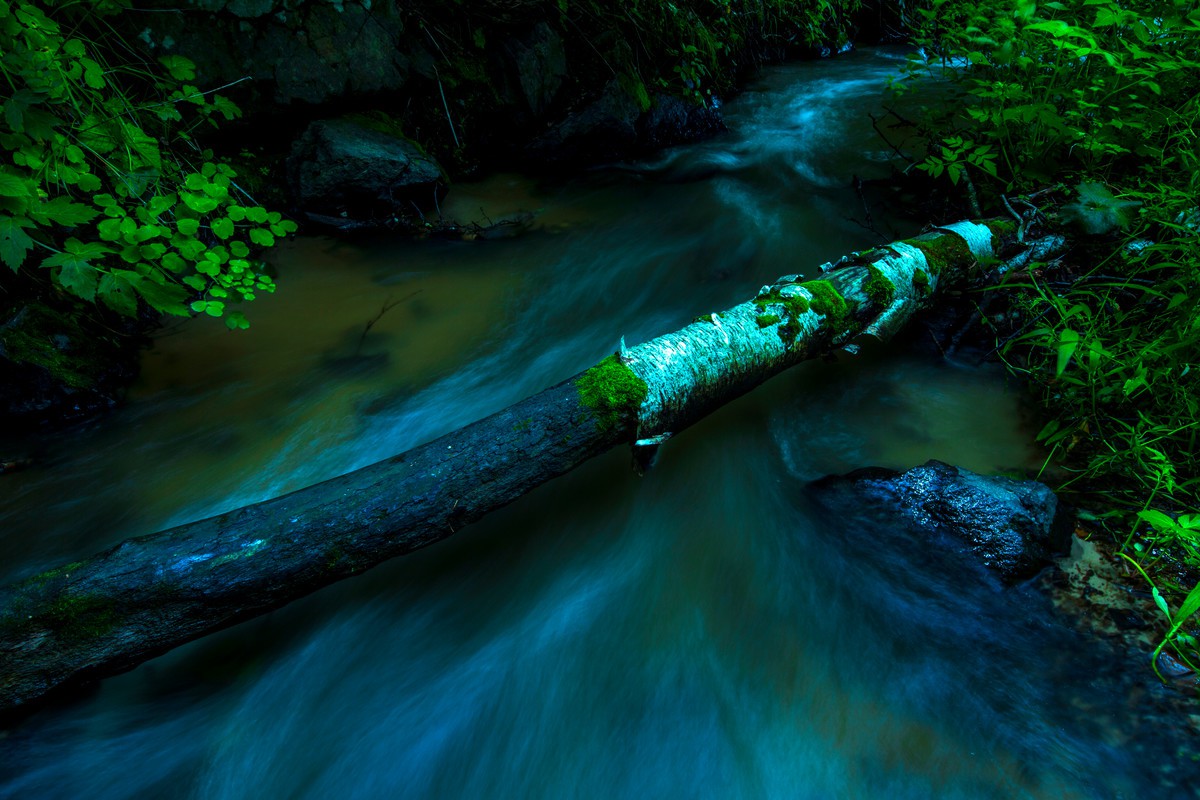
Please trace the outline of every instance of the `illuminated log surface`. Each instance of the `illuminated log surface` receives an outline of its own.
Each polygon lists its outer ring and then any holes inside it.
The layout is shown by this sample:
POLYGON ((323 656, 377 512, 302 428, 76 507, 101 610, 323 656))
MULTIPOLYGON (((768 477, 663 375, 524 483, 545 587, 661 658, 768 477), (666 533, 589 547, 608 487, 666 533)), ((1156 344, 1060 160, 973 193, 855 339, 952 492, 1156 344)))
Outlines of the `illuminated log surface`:
POLYGON ((1059 239, 1020 244, 1013 222, 957 223, 908 240, 845 258, 812 281, 789 274, 728 311, 701 317, 681 330, 620 351, 582 374, 441 438, 365 468, 274 499, 121 543, 106 551, 0 589, 0 710, 10 712, 65 686, 122 672, 184 643, 264 613, 390 559, 438 541, 545 482, 614 447, 636 441, 635 453, 647 454, 672 435, 788 367, 843 346, 864 333, 886 339, 946 287, 979 276, 978 264, 996 258, 1045 257, 1059 239))

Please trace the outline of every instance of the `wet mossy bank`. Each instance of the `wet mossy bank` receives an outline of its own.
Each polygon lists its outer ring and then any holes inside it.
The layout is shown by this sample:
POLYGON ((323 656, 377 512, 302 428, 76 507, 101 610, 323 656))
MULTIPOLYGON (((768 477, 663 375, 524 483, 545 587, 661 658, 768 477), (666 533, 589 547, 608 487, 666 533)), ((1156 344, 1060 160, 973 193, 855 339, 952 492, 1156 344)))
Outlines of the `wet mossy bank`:
MULTIPOLYGON (((116 407, 137 374, 141 350, 149 341, 146 334, 158 323, 147 315, 132 320, 39 286, 30 286, 9 274, 0 275, 0 356, 0 438, 0 442, 38 427, 59 427, 86 422, 116 407)), ((0 450, 0 462, 23 461, 23 452, 0 450)))

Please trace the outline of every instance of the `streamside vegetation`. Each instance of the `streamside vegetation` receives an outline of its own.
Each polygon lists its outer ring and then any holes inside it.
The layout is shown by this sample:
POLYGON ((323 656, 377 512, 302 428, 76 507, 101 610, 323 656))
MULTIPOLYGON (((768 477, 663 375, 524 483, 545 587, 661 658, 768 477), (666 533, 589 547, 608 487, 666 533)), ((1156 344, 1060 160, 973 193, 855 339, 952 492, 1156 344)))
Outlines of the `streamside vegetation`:
POLYGON ((925 172, 966 207, 1048 222, 1067 231, 1075 247, 1065 257, 1012 276, 979 298, 1005 364, 1030 384, 1047 420, 1037 438, 1047 449, 1046 479, 1075 502, 1150 592, 1162 613, 1164 637, 1154 661, 1156 671, 1172 665, 1157 658, 1164 650, 1193 669, 1200 667, 1200 652, 1189 627, 1200 604, 1200 440, 1200 137, 1200 6, 1190 0, 1075 0, 1036 3, 1031 0, 931 0, 905 17, 920 51, 895 87, 897 112, 917 139, 912 169, 925 172))
POLYGON ((180 316, 201 313, 223 318, 231 328, 247 327, 246 317, 234 305, 275 289, 257 255, 296 228, 294 223, 263 207, 238 186, 236 169, 201 145, 200 133, 242 113, 225 95, 197 87, 195 63, 177 54, 151 58, 122 36, 111 20, 130 5, 124 0, 88 0, 81 2, 20 0, 0 3, 0 35, 6 43, 0 61, 5 88, 0 146, 0 260, 32 294, 59 293, 134 318, 140 310, 180 316))

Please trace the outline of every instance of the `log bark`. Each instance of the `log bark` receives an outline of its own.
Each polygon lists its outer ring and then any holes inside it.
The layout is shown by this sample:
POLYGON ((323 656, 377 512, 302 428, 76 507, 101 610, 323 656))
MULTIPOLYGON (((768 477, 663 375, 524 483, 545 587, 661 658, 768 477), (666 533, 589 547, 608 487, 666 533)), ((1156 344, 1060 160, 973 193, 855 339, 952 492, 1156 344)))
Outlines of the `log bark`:
POLYGON ((464 428, 382 462, 281 497, 121 543, 111 549, 0 589, 0 710, 15 710, 61 687, 121 672, 179 645, 286 604, 317 589, 444 538, 540 484, 617 445, 635 442, 644 453, 701 417, 793 364, 843 345, 864 332, 886 339, 941 289, 976 275, 981 261, 1018 254, 1031 246, 1019 243, 1013 222, 957 223, 910 240, 842 259, 815 282, 788 275, 726 312, 705 316, 677 332, 617 353, 583 373, 464 428))

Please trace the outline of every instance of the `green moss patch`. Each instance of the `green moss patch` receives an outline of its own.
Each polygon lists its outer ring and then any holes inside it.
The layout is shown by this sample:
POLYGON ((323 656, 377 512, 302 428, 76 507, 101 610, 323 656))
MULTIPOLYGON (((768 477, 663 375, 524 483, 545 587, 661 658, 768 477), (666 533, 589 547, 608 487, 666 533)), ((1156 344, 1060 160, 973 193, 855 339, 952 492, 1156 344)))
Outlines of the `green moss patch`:
POLYGON ((801 284, 812 296, 811 309, 825 317, 825 322, 830 332, 831 337, 836 338, 847 331, 850 326, 851 309, 849 304, 841 294, 830 282, 822 280, 815 280, 801 284))
POLYGON ((1008 220, 1000 219, 998 220, 990 220, 983 223, 992 233, 993 237, 993 251, 998 254, 1001 248, 997 244, 1005 238, 1014 240, 1020 227, 1015 220, 1008 220))
POLYGON ((111 631, 117 625, 117 616, 111 601, 98 596, 88 595, 65 595, 52 605, 47 615, 57 626, 61 635, 77 638, 93 638, 104 635, 111 631))
POLYGON ((98 357, 93 338, 80 323, 60 312, 38 303, 29 305, 15 322, 0 329, 0 355, 18 364, 28 364, 45 370, 51 377, 67 386, 88 390, 97 384, 104 361, 98 357))
POLYGON ((864 291, 871 303, 881 308, 886 308, 890 306, 895 297, 896 288, 893 282, 877 267, 873 264, 868 264, 869 277, 863 287, 864 291))
POLYGON ((600 430, 609 431, 632 421, 648 395, 648 388, 645 382, 614 355, 608 357, 581 375, 575 382, 581 404, 590 410, 600 430))
POLYGON ((912 278, 912 284, 920 296, 926 296, 931 295, 932 291, 928 274, 924 270, 918 269, 914 271, 912 278))
POLYGON ((762 313, 755 319, 761 329, 781 322, 777 332, 785 346, 792 347, 801 329, 799 317, 811 310, 808 299, 800 295, 782 295, 779 290, 774 288, 766 292, 759 294, 754 300, 755 305, 762 313), (782 307, 782 315, 767 311, 771 306, 782 307))
POLYGON ((931 240, 911 239, 904 243, 919 249, 925 256, 930 272, 935 275, 941 275, 949 266, 957 264, 966 265, 972 263, 975 259, 969 247, 963 238, 953 233, 944 233, 931 240))

